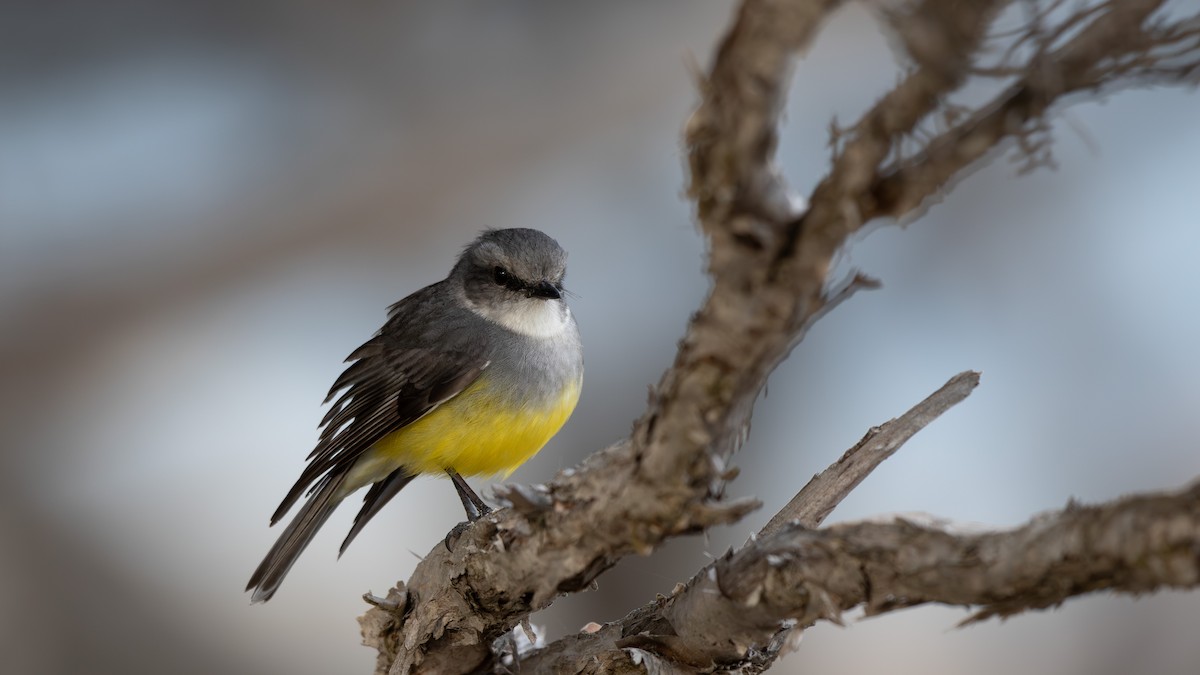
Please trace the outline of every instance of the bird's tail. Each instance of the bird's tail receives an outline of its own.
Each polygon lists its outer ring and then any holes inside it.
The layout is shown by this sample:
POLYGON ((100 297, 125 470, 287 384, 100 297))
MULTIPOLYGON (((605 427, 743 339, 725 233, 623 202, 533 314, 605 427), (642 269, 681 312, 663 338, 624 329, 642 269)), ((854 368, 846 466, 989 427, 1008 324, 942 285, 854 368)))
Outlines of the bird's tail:
POLYGON ((344 474, 323 485, 308 499, 300 511, 288 525, 253 574, 247 586, 246 591, 253 590, 252 603, 265 602, 271 598, 298 557, 302 553, 345 495, 340 491, 344 478, 344 474))

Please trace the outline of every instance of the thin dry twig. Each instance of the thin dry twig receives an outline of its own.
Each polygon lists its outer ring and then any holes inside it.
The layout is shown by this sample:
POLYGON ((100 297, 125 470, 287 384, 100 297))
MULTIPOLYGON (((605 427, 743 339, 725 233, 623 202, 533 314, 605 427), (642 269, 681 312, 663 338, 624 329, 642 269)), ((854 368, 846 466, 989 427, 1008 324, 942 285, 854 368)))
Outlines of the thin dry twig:
POLYGON ((980 373, 972 371, 965 371, 953 377, 940 388, 901 416, 869 430, 865 436, 830 467, 813 477, 803 489, 760 530, 758 537, 770 536, 791 523, 796 523, 809 528, 817 528, 839 503, 876 468, 914 435, 950 408, 963 400, 978 386, 980 373))
MULTIPOLYGON (((873 186, 858 194, 854 209, 865 218, 911 218, 954 179, 959 178, 1008 138, 1021 138, 1045 128, 1043 118, 1054 104, 1075 93, 1110 91, 1123 87, 1162 83, 1190 85, 1200 76, 1200 43, 1192 32, 1200 14, 1165 24, 1149 20, 1163 5, 1163 0, 1122 0, 1101 4, 1106 11, 1097 14, 1087 23, 1065 44, 1028 62, 1017 80, 987 104, 929 142, 922 151, 909 158, 879 168, 873 186), (1192 57, 1163 70, 1154 66, 1159 62, 1154 49, 1174 46, 1192 57)), ((1026 148, 1045 147, 1034 142, 1026 148)), ((1180 54, 1170 51, 1174 60, 1180 54)))

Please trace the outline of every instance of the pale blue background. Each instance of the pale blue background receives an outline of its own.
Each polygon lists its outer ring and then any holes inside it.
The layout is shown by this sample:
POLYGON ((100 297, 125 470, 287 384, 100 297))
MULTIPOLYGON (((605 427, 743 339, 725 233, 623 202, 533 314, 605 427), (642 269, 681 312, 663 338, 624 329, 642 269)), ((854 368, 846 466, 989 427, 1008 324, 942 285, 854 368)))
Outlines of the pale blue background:
MULTIPOLYGON (((379 327, 387 304, 444 274, 460 246, 485 227, 531 226, 550 232, 572 253, 568 284, 585 341, 588 371, 580 408, 561 434, 512 480, 539 482, 627 432, 705 289, 701 243, 685 198, 681 128, 696 99, 688 59, 705 64, 733 6, 730 2, 491 3, 151 2, 8 2, 0 26, 0 642, 9 673, 369 673, 375 653, 357 645, 362 591, 383 592, 462 517, 456 496, 444 481, 418 480, 334 563, 354 508, 338 512, 270 604, 252 607, 240 589, 274 536, 266 521, 314 442, 321 398, 348 352, 379 327)), ((567 598, 533 620, 553 636, 623 615, 744 538, 873 425, 899 414, 961 369, 983 370, 979 391, 888 460, 833 516, 838 521, 913 510, 1004 527, 1065 503, 1182 486, 1200 473, 1200 379, 1197 253, 1200 249, 1200 97, 1177 91, 1138 91, 1073 107, 1056 121, 1057 170, 1018 179, 1014 165, 1000 160, 962 181, 944 203, 907 228, 883 227, 857 237, 839 262, 883 279, 884 289, 859 296, 822 321, 772 378, 731 492, 763 498, 767 506, 742 524, 671 544, 650 559, 629 559, 599 580, 601 592, 567 598)), ((1200 670, 1200 595, 1167 593, 1138 600, 1103 596, 1071 601, 1057 610, 956 631, 960 610, 924 609, 812 631, 776 673, 1194 673, 1200 670)), ((888 43, 866 12, 854 7, 837 16, 798 69, 779 157, 792 184, 806 194, 827 166, 826 125, 835 113, 846 124, 897 78, 888 43)))

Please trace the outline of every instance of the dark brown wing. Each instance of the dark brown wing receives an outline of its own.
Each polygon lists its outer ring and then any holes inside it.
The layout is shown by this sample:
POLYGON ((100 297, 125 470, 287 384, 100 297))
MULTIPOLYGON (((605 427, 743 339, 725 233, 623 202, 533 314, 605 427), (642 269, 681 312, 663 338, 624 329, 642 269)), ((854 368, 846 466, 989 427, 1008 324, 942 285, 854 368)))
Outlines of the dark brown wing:
POLYGON ((346 359, 353 362, 333 384, 326 401, 341 393, 322 421, 318 443, 308 458, 310 462, 271 518, 271 524, 278 522, 306 490, 311 494, 335 478, 344 474, 364 452, 386 435, 418 419, 474 382, 489 363, 478 355, 458 350, 403 346, 384 333, 361 346, 346 359))

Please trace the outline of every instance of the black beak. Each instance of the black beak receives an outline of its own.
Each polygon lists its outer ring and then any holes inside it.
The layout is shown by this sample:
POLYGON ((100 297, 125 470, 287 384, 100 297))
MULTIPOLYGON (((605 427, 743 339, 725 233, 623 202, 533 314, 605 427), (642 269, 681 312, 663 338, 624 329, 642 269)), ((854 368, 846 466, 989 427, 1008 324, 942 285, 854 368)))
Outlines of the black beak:
POLYGON ((529 286, 528 288, 532 296, 547 299, 561 299, 561 292, 557 287, 549 281, 544 280, 536 284, 529 286))

